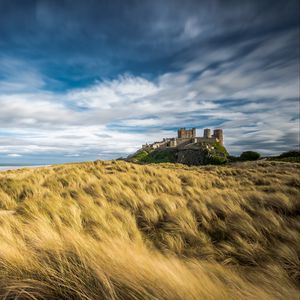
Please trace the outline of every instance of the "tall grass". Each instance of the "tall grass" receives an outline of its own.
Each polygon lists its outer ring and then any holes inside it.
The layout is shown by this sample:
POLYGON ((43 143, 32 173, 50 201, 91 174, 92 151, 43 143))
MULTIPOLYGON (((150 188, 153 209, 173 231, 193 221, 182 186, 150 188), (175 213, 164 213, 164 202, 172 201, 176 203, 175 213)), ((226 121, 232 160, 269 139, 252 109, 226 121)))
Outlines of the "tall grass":
POLYGON ((35 169, 14 170, 0 173, 0 299, 299 299, 300 275, 299 251, 300 241, 300 165, 290 163, 272 162, 241 163, 230 166, 189 167, 175 164, 138 165, 121 161, 97 162, 92 163, 72 164, 35 169))

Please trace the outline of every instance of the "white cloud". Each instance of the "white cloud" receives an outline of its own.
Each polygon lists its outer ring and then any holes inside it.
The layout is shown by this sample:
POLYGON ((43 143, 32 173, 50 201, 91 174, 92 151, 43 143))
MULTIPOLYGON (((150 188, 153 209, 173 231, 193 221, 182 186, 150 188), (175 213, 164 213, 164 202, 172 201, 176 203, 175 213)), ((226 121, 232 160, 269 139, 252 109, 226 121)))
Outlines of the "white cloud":
MULTIPOLYGON (((110 81, 97 82, 89 87, 77 89, 62 93, 18 89, 7 88, 1 89, 9 77, 0 82, 0 154, 7 155, 24 155, 50 153, 54 155, 84 159, 88 155, 103 158, 117 156, 135 151, 141 144, 177 134, 176 127, 183 126, 192 126, 203 128, 212 125, 224 127, 225 131, 225 142, 231 152, 237 153, 250 147, 258 147, 263 153, 277 153, 295 146, 299 143, 299 114, 298 89, 299 79, 295 74, 295 61, 288 61, 266 62, 265 58, 272 55, 275 50, 271 45, 276 45, 276 51, 284 51, 285 47, 282 43, 294 35, 284 37, 280 36, 261 42, 258 49, 242 57, 237 54, 245 45, 241 44, 238 49, 224 48, 181 65, 178 71, 164 74, 156 78, 153 82, 144 78, 126 75, 110 81), (219 62, 216 66, 204 69, 215 62, 219 62)), ((32 82, 32 86, 37 88, 40 84, 32 82)))
POLYGON ((70 100, 73 101, 79 105, 89 108, 109 109, 119 105, 123 102, 129 104, 133 101, 139 99, 152 95, 158 92, 159 88, 151 82, 139 77, 134 77, 127 75, 120 77, 116 80, 100 82, 91 87, 83 89, 78 89, 73 91, 68 95, 67 95, 70 100))
POLYGON ((23 155, 15 153, 10 153, 12 154, 7 154, 8 157, 20 157, 23 155))

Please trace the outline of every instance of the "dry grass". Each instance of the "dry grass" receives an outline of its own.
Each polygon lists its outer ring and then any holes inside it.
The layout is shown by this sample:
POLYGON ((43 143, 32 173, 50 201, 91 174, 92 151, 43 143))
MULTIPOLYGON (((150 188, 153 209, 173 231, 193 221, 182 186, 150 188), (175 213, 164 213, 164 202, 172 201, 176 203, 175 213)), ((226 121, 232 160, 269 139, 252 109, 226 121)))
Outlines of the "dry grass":
POLYGON ((99 161, 94 163, 72 164, 29 170, 15 170, 0 173, 0 210, 10 213, 0 213, 0 299, 299 299, 300 191, 300 165, 290 163, 270 162, 243 163, 230 166, 214 167, 190 167, 169 164, 141 166, 120 161, 104 162, 99 161))

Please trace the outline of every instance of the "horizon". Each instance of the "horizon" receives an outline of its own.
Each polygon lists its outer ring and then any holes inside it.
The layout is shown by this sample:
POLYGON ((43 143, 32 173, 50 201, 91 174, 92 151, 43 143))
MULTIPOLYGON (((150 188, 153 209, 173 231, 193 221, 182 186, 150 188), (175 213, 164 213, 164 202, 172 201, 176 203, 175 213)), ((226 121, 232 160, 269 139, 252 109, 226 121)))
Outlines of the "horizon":
POLYGON ((144 144, 175 136, 179 127, 197 128, 197 134, 201 135, 204 128, 222 128, 224 132, 224 143, 230 154, 237 155, 246 150, 258 151, 263 155, 277 155, 283 152, 299 148, 300 107, 299 96, 299 4, 297 0, 279 1, 205 1, 187 0, 184 5, 180 0, 152 1, 107 1, 29 0, 0 0, 0 165, 34 165, 114 159, 133 153, 144 144))

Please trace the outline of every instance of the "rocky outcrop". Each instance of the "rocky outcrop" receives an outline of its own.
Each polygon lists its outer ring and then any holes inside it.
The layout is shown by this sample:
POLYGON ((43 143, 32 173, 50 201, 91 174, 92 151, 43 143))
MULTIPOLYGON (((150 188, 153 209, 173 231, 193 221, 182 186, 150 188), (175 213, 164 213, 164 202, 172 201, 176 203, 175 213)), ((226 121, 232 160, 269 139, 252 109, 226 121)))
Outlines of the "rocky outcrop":
POLYGON ((208 152, 207 150, 199 149, 181 149, 183 150, 178 150, 176 154, 176 162, 179 163, 190 165, 201 165, 206 164, 208 160, 207 161, 208 152))

